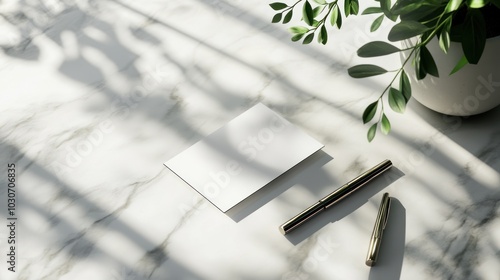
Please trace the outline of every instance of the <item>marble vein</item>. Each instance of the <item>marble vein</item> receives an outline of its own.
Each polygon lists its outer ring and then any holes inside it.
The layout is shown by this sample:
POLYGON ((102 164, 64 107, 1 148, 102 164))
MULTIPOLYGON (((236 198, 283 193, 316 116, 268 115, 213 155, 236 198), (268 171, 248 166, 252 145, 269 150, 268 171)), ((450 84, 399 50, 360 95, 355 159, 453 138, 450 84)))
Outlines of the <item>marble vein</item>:
POLYGON ((410 258, 415 262, 424 264, 427 268, 428 277, 443 279, 482 279, 476 270, 477 266, 484 261, 483 253, 486 248, 494 250, 498 256, 500 252, 500 248, 495 246, 492 242, 488 227, 493 221, 498 219, 497 215, 500 205, 500 196, 496 195, 495 197, 485 199, 466 206, 459 204, 455 205, 453 212, 446 218, 446 227, 432 231, 407 244, 406 249, 410 258))
MULTIPOLYGON (((60 247, 46 250, 42 256, 35 262, 48 264, 59 258, 57 267, 46 272, 39 278, 43 280, 57 279, 68 273, 77 264, 79 260, 87 258, 96 249, 95 244, 105 233, 105 229, 112 223, 119 219, 120 214, 127 209, 129 205, 133 202, 133 198, 139 194, 143 188, 147 187, 151 183, 160 178, 166 173, 164 169, 151 178, 134 182, 123 188, 129 190, 124 202, 108 214, 96 220, 86 228, 78 232, 68 239, 63 242, 60 247)), ((66 191, 65 197, 69 196, 74 198, 72 202, 68 207, 77 202, 77 200, 82 199, 80 195, 70 191, 66 191)), ((23 271, 20 277, 28 279, 30 275, 30 269, 31 263, 27 263, 27 269, 23 271)), ((57 212, 52 218, 57 218, 57 212)))
POLYGON ((165 238, 160 244, 146 252, 141 259, 140 259, 132 270, 128 269, 124 272, 128 279, 152 279, 153 276, 156 270, 164 264, 164 262, 168 261, 168 246, 172 237, 182 228, 197 211, 201 204, 206 201, 200 199, 197 203, 196 203, 181 216, 179 220, 171 230, 167 233, 165 238))

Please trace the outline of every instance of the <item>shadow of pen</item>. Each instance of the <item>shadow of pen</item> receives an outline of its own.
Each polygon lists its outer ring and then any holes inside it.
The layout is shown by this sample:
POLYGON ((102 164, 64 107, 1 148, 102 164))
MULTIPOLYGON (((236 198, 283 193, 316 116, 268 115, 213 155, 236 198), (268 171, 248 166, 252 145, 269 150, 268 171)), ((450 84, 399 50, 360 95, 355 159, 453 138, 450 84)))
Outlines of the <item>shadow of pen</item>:
POLYGON ((406 227, 406 211, 404 207, 398 199, 391 197, 391 207, 386 227, 384 231, 376 265, 370 268, 369 280, 396 280, 400 279, 404 254, 406 227))
POLYGON ((328 209, 307 221, 286 235, 285 236, 292 244, 296 245, 304 240, 328 224, 338 221, 350 214, 363 205, 372 197, 405 174, 394 166, 384 174, 374 179, 366 185, 340 201, 328 209))

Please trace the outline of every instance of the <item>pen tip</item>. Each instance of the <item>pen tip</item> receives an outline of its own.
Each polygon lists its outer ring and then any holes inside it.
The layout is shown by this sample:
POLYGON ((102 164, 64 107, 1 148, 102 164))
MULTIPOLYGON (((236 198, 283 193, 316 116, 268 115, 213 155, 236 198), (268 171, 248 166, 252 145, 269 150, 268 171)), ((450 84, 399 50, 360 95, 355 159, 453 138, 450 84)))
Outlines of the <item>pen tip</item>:
POLYGON ((373 260, 366 260, 366 265, 372 267, 375 263, 373 260))
POLYGON ((286 235, 286 232, 283 226, 281 226, 280 225, 279 230, 283 235, 286 235))

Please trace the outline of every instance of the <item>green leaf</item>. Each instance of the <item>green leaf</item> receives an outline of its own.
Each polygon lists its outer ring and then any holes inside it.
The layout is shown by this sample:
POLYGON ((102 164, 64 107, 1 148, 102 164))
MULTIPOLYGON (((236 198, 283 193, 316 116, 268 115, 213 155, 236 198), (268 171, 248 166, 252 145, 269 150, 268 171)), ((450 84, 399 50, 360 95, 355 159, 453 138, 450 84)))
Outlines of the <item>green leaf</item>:
POLYGON ((315 2, 321 5, 327 4, 326 3, 326 1, 324 0, 314 0, 315 2))
POLYGON ((435 62, 431 54, 427 48, 426 46, 421 46, 420 49, 420 58, 426 72, 431 75, 437 77, 439 77, 439 75, 437 67, 435 62))
POLYGON ((405 71, 403 69, 400 75, 400 84, 399 89, 403 95, 407 103, 410 99, 412 94, 411 89, 411 85, 408 77, 405 71))
POLYGON ((445 13, 449 13, 454 11, 458 9, 463 1, 464 0, 450 0, 445 8, 445 13))
POLYGON ((311 43, 314 38, 314 33, 309 33, 311 34, 308 34, 305 38, 303 42, 303 44, 307 44, 311 43))
POLYGON ((393 14, 402 15, 412 11, 414 11, 418 9, 424 5, 424 1, 420 0, 399 0, 392 6, 391 11, 393 14))
POLYGON ((404 113, 406 105, 406 101, 402 93, 398 90, 392 87, 391 87, 389 91, 389 95, 388 99, 389 101, 389 105, 393 111, 400 113, 404 113))
POLYGON ((298 41, 306 34, 304 33, 297 33, 299 34, 294 34, 296 35, 292 36, 291 40, 294 42, 298 41))
POLYGON ((358 56, 363 57, 371 57, 382 56, 390 54, 401 51, 400 49, 388 43, 381 41, 374 41, 366 44, 359 48, 357 52, 358 56))
POLYGON ((398 15, 394 14, 391 9, 391 0, 380 0, 380 5, 381 9, 385 16, 391 20, 392 21, 396 21, 396 20, 398 17, 398 15))
POLYGON ((351 0, 350 5, 351 7, 350 11, 351 9, 351 14, 353 15, 357 15, 359 12, 359 4, 358 0, 351 0))
POLYGON ((401 21, 410 21, 427 22, 429 25, 433 19, 437 19, 443 12, 442 9, 443 9, 442 5, 437 7, 433 5, 422 5, 413 10, 411 10, 408 8, 404 10, 399 14, 401 21))
POLYGON ((281 21, 282 17, 282 13, 277 13, 272 19, 272 23, 276 23, 281 21))
POLYGON ((348 73, 351 77, 356 78, 362 78, 379 75, 382 74, 387 73, 387 70, 378 66, 369 64, 360 64, 362 65, 357 65, 352 67, 348 69, 348 73))
POLYGON ((450 32, 449 34, 451 27, 451 17, 449 17, 449 18, 445 23, 439 37, 439 45, 441 49, 442 49, 444 53, 447 53, 450 46, 450 32))
POLYGON ((275 2, 270 4, 269 4, 271 8, 277 11, 280 10, 287 8, 288 6, 287 4, 279 2, 275 2))
POLYGON ((369 129, 367 135, 367 139, 370 143, 373 140, 376 134, 376 130, 377 126, 378 123, 376 123, 372 125, 369 129))
POLYGON ((331 13, 330 22, 331 26, 335 26, 337 23, 337 19, 339 16, 339 11, 338 6, 335 6, 332 11, 331 13))
POLYGON ((380 0, 380 4, 381 10, 382 10, 384 14, 387 14, 385 15, 392 13, 390 12, 391 6, 391 0, 380 0))
POLYGON ((337 27, 340 29, 342 25, 342 17, 341 13, 339 9, 337 9, 338 13, 338 15, 336 23, 337 27))
POLYGON ((344 11, 346 18, 351 14, 351 6, 350 4, 351 0, 345 0, 344 3, 344 11))
POLYGON ((415 54, 415 59, 414 63, 415 67, 415 71, 417 79, 417 80, 421 80, 425 78, 427 74, 427 73, 424 66, 422 62, 421 56, 420 52, 421 54, 420 48, 417 48, 417 50, 415 54))
POLYGON ((313 18, 315 18, 323 11, 324 7, 325 6, 318 6, 314 8, 313 11, 313 18))
POLYGON ((411 38, 421 34, 428 30, 429 28, 422 24, 418 22, 414 21, 403 21, 393 26, 388 35, 388 39, 393 42, 398 41, 399 41, 411 38))
POLYGON ((383 20, 385 16, 386 15, 381 15, 375 19, 372 24, 370 28, 370 31, 373 32, 375 31, 380 27, 383 20))
POLYGON ((311 4, 306 0, 303 6, 303 18, 304 22, 310 26, 314 25, 313 24, 314 19, 313 10, 311 4))
POLYGON ((293 16, 293 9, 288 12, 287 13, 284 18, 283 23, 284 24, 289 23, 293 16))
POLYGON ((379 7, 368 7, 370 8, 366 8, 362 13, 362 15, 372 14, 379 13, 383 13, 382 9, 379 7))
MULTIPOLYGON (((321 31, 321 28, 320 31, 318 33, 317 39, 318 43, 322 44, 323 40, 322 35, 323 35, 321 31)), ((323 26, 324 28, 324 25, 323 26)))
POLYGON ((320 43, 324 45, 326 45, 328 39, 328 35, 327 30, 325 25, 323 24, 321 28, 319 33, 318 34, 318 43, 320 43))
POLYGON ((469 8, 474 8, 476 9, 484 7, 490 1, 486 0, 467 0, 467 4, 469 8))
POLYGON ((428 22, 434 18, 440 17, 443 13, 444 6, 449 0, 398 0, 394 5, 390 11, 394 14, 399 15, 402 21, 411 20, 421 22, 421 23, 428 22))
POLYGON ((295 34, 303 34, 309 31, 310 30, 306 27, 298 26, 294 26, 289 29, 290 31, 291 32, 295 34))
POLYGON ((469 64, 468 63, 467 59, 464 54, 450 73, 449 75, 451 75, 455 73, 465 66, 465 65, 469 64))
POLYGON ((391 128, 391 125, 389 120, 384 113, 382 116, 381 125, 381 129, 382 133, 386 135, 390 132, 391 128))
MULTIPOLYGON (((401 21, 417 21, 423 23, 429 27, 433 27, 437 24, 437 20, 444 15, 443 12, 444 6, 436 6, 432 4, 430 5, 423 5, 417 9, 400 15, 401 21)), ((428 0, 431 1, 433 0, 428 0)))
POLYGON ((432 32, 432 29, 431 29, 425 32, 421 35, 420 36, 419 41, 422 42, 428 41, 432 39, 431 35, 432 36, 436 35, 432 32))
POLYGON ((440 37, 439 35, 439 45, 441 49, 442 49, 444 53, 447 53, 450 46, 450 36, 448 31, 444 30, 441 33, 440 37))
POLYGON ((465 55, 467 59, 470 64, 477 64, 483 52, 485 46, 486 40, 486 24, 482 14, 479 10, 475 9, 469 9, 463 26, 462 39, 462 48, 465 55))
POLYGON ((362 120, 363 118, 363 123, 365 124, 371 121, 376 113, 378 105, 378 101, 375 101, 367 106, 363 113, 362 120))

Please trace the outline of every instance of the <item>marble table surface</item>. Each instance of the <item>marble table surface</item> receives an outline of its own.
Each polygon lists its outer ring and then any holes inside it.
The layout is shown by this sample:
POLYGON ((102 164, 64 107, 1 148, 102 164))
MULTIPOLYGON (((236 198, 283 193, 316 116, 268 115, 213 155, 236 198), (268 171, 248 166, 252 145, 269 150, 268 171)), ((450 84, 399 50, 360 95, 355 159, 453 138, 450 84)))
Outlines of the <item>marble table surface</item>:
MULTIPOLYGON (((373 16, 347 18, 341 32, 331 29, 329 45, 291 43, 287 25, 270 23, 273 14, 268 1, 219 0, 149 1, 113 0, 1 1, 0 108, 1 166, 0 215, 3 224, 0 228, 1 279, 367 279, 500 279, 500 107, 479 116, 462 118, 439 115, 412 101, 403 115, 388 111, 393 131, 388 135, 378 134, 372 143, 366 142, 367 127, 360 122, 363 109, 377 98, 390 77, 355 80, 346 75, 346 68, 365 61, 355 56, 355 50, 370 40, 384 37, 390 25, 383 25, 379 33, 368 32, 373 16), (227 213, 220 212, 162 164, 260 101, 325 145, 321 150, 227 213), (393 169, 289 235, 283 236, 277 226, 347 181, 384 159, 393 160, 393 169), (385 191, 394 198, 377 266, 370 268, 364 262, 379 202, 385 191), (8 164, 15 164, 15 213, 8 213, 8 164), (9 263, 10 241, 15 240, 15 263, 9 263)), ((397 66, 399 57, 384 57, 386 64, 397 66)), ((370 4, 361 0, 362 9, 370 4)))

